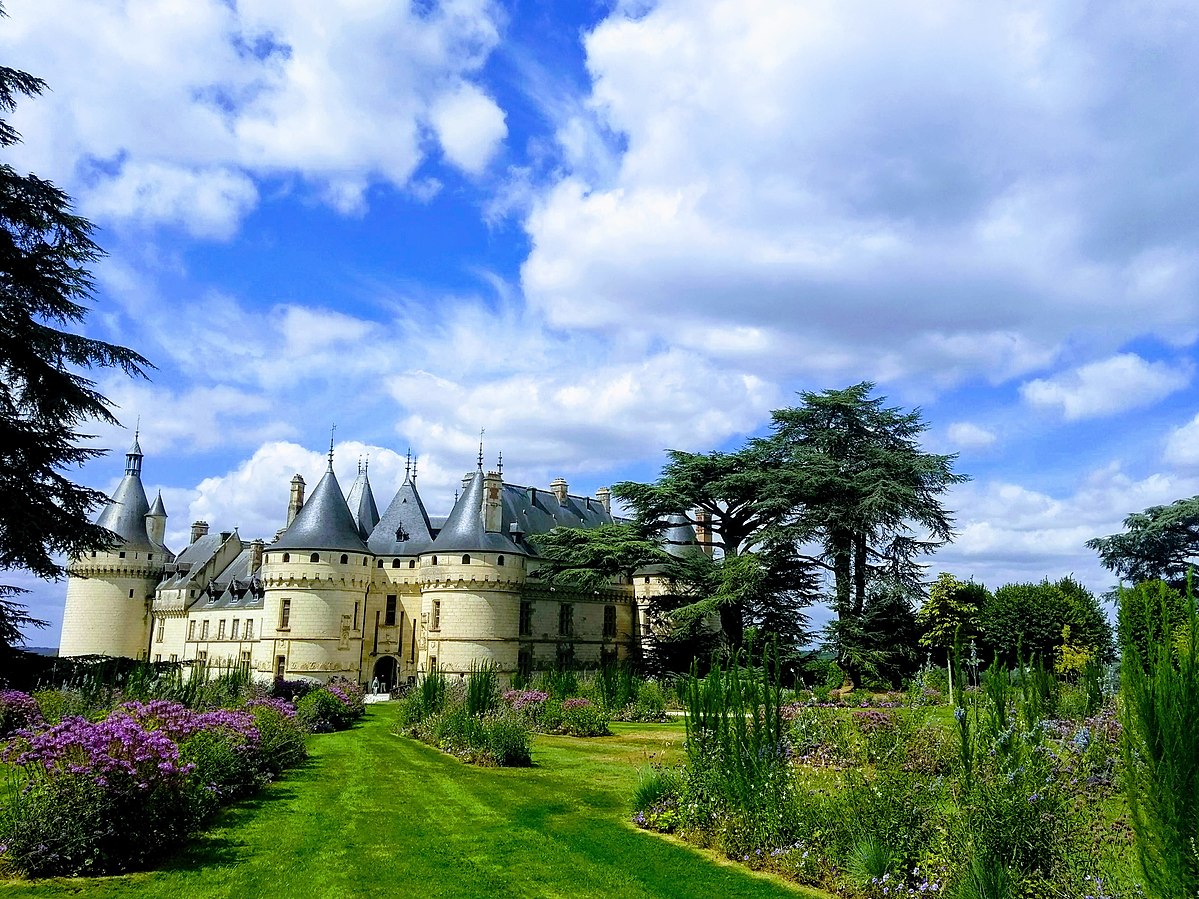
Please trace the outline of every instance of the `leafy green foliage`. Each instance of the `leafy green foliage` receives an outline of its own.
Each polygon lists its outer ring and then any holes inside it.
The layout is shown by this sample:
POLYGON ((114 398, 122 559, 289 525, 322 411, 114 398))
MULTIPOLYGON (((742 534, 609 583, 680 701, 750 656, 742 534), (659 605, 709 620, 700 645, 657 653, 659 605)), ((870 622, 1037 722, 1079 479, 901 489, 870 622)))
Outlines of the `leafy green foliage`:
POLYGON ((1130 515, 1124 521, 1125 533, 1090 539, 1086 545, 1099 554, 1101 562, 1110 570, 1134 582, 1157 579, 1181 582, 1199 555, 1199 496, 1178 500, 1169 505, 1155 506, 1130 515))
POLYGON ((1172 899, 1199 894, 1199 666, 1199 617, 1192 594, 1187 597, 1183 621, 1178 629, 1171 619, 1168 596, 1162 593, 1158 616, 1161 629, 1147 633, 1147 653, 1143 656, 1135 642, 1125 643, 1123 658, 1121 720, 1123 728, 1122 752, 1125 790, 1135 835, 1137 855, 1149 896, 1153 899, 1172 899))
POLYGON ((1147 580, 1119 592, 1117 627, 1122 652, 1126 657, 1133 650, 1146 666, 1146 673, 1154 654, 1153 647, 1162 644, 1167 627, 1175 634, 1185 631, 1179 627, 1186 621, 1186 603, 1183 593, 1161 580, 1147 580))
POLYGON ((1099 662, 1113 659, 1112 632, 1106 616, 1094 595, 1070 577, 1054 582, 1045 581, 1039 584, 1012 584, 999 588, 982 608, 978 617, 979 653, 984 658, 997 657, 1004 665, 1015 666, 1021 656, 1026 659, 1037 658, 1051 666, 1056 659, 1062 642, 1063 627, 1069 626, 1072 644, 1092 651, 1099 662))
POLYGON ((618 576, 632 577, 634 572, 647 566, 669 562, 671 558, 654 540, 645 537, 629 524, 606 524, 592 529, 556 528, 533 539, 543 560, 534 575, 553 587, 590 591, 602 589, 610 585, 612 579, 618 576))

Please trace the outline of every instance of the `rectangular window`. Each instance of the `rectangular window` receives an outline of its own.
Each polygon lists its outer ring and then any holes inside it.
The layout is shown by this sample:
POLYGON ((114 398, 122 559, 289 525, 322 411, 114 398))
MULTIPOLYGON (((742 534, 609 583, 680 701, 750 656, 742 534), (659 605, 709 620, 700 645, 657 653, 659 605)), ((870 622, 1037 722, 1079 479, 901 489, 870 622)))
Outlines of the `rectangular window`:
POLYGON ((432 603, 431 630, 436 631, 440 630, 440 601, 433 601, 432 603))
POLYGON ((290 620, 291 600, 289 599, 284 599, 281 601, 280 620, 279 629, 288 629, 290 620))
POLYGON ((202 663, 206 663, 207 659, 207 651, 197 651, 197 661, 202 663))
POLYGON ((522 675, 526 677, 530 676, 532 672, 533 654, 532 646, 524 645, 519 648, 518 655, 518 672, 522 675))
POLYGON ((224 640, 226 636, 226 619, 221 619, 218 623, 218 629, 217 640, 224 640))
POLYGON ((206 619, 201 622, 201 629, 200 640, 207 640, 209 635, 209 621, 210 620, 206 619))
POLYGON ((169 660, 173 664, 178 663, 178 654, 171 654, 169 660))
POLYGON ((386 603, 384 621, 384 626, 395 626, 396 622, 397 595, 388 595, 386 598, 386 603))
POLYGON ((164 642, 165 618, 159 618, 157 623, 156 642, 164 642))
POLYGON ((249 671, 251 663, 251 652, 248 650, 243 650, 240 654, 240 666, 243 671, 249 671))
POLYGON ((286 668, 286 657, 281 655, 276 657, 276 678, 281 679, 285 678, 286 668))
POLYGON ((161 663, 162 659, 162 657, 160 653, 156 653, 154 657, 154 661, 157 665, 157 663, 161 663))
POLYGON ((356 601, 354 605, 353 622, 353 629, 357 631, 358 627, 359 611, 360 603, 356 601))
POLYGON ((520 605, 519 630, 519 635, 524 636, 528 636, 532 634, 532 621, 533 603, 530 601, 522 601, 520 605))
POLYGON ((254 635, 254 621, 251 619, 247 619, 245 623, 244 640, 252 640, 254 635))
POLYGON ((188 640, 195 640, 196 623, 195 619, 188 622, 188 640))
POLYGON ((573 667, 574 663, 574 648, 573 644, 567 643, 557 645, 557 665, 560 670, 565 670, 573 667))
POLYGON ((604 607, 604 616, 603 635, 604 639, 614 639, 616 636, 616 608, 612 605, 608 605, 604 607))
POLYGON ((568 636, 572 634, 573 628, 573 605, 566 603, 560 603, 559 628, 559 635, 568 636))
POLYGON ((239 639, 240 619, 233 619, 231 625, 231 631, 230 633, 231 639, 235 640, 239 639))

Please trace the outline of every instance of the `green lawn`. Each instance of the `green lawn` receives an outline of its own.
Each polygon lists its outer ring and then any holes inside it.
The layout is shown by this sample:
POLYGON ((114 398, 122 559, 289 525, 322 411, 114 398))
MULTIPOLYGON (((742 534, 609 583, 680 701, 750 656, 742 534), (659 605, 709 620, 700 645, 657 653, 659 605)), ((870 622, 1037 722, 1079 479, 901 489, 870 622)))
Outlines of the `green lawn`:
POLYGON ((311 762, 251 800, 225 812, 214 829, 154 872, 111 878, 0 883, 0 896, 175 897, 318 897, 408 895, 435 897, 601 896, 606 897, 822 897, 774 878, 753 874, 673 841, 640 832, 629 824, 629 797, 640 767, 654 760, 678 758, 682 725, 614 725, 615 737, 590 740, 538 736, 532 770, 481 769, 467 766, 429 747, 389 734, 394 707, 372 706, 364 723, 351 732, 313 737, 311 762))

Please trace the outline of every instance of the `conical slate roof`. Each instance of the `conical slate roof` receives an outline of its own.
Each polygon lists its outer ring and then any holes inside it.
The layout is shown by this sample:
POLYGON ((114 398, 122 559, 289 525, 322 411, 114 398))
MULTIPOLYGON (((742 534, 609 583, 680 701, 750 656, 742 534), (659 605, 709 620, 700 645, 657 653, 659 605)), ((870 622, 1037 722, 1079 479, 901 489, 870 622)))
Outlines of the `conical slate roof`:
POLYGON ((519 547, 503 534, 486 532, 483 519, 484 477, 482 470, 478 469, 473 473, 464 491, 432 545, 432 551, 457 552, 479 551, 520 552, 519 547))
POLYGON ((272 545, 272 549, 291 549, 332 550, 366 552, 367 548, 359 533, 358 525, 350 511, 330 463, 329 467, 291 524, 277 541, 272 545))
POLYGON ((678 558, 687 557, 701 550, 698 544, 696 533, 687 518, 682 513, 673 513, 667 518, 668 526, 661 532, 662 547, 667 553, 678 558))
POLYGON ((429 517, 413 481, 407 478, 371 532, 367 542, 371 551, 377 555, 415 555, 428 549, 432 542, 432 531, 429 517))
POLYGON ((132 550, 161 551, 165 549, 151 541, 147 532, 145 518, 150 508, 140 477, 142 453, 135 435, 134 443, 126 454, 126 467, 125 474, 113 495, 97 520, 98 525, 107 529, 121 538, 121 550, 132 550))
POLYGON ((369 536, 380 519, 368 476, 367 469, 364 465, 360 469, 347 497, 347 505, 356 521, 360 537, 365 541, 369 536))
POLYGON ((160 489, 157 494, 156 499, 147 514, 152 516, 161 517, 168 517, 163 502, 160 489))

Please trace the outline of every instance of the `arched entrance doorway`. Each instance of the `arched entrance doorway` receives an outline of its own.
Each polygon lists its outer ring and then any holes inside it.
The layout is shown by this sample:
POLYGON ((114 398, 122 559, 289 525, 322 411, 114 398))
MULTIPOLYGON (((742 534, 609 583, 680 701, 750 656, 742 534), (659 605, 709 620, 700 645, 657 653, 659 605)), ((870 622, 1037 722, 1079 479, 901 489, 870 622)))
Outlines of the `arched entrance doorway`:
POLYGON ((380 692, 389 692, 396 687, 398 676, 398 667, 397 660, 391 656, 383 656, 378 658, 374 665, 372 679, 378 679, 380 692))

